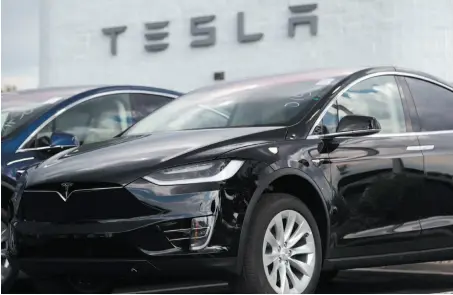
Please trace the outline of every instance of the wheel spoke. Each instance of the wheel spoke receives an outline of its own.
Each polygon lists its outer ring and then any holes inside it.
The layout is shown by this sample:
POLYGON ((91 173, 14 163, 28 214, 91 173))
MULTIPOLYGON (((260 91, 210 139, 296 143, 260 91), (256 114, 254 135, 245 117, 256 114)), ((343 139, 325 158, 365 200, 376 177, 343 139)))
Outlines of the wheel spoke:
POLYGON ((311 232, 307 222, 304 222, 300 224, 294 233, 289 239, 287 242, 287 246, 288 248, 292 248, 304 235, 305 233, 310 232, 311 232))
POLYGON ((262 247, 262 256, 264 269, 267 280, 274 292, 287 294, 290 293, 303 293, 312 279, 316 260, 314 255, 317 251, 310 226, 305 218, 298 211, 287 209, 276 214, 269 223, 266 230, 262 247), (300 259, 298 255, 303 255, 304 259, 300 259))
POLYGON ((292 284, 294 289, 298 290, 298 287, 300 283, 299 279, 296 276, 293 272, 289 264, 287 267, 287 274, 289 281, 291 281, 292 284))
POLYGON ((278 261, 274 261, 273 266, 273 268, 270 274, 269 273, 269 277, 273 284, 276 284, 277 280, 277 273, 279 266, 279 265, 278 261))
POLYGON ((291 211, 290 210, 286 225, 285 230, 284 236, 284 240, 285 242, 288 241, 293 230, 297 215, 291 211))
POLYGON ((275 217, 275 224, 276 238, 279 244, 279 245, 283 245, 284 241, 284 229, 283 225, 282 214, 280 214, 275 217))
POLYGON ((266 242, 271 246, 273 250, 276 250, 279 246, 280 245, 274 236, 270 231, 267 231, 265 237, 265 242, 266 242))
POLYGON ((291 256, 303 254, 311 254, 315 252, 315 247, 314 243, 310 242, 307 243, 307 244, 300 246, 296 248, 293 248, 291 252, 291 256))
POLYGON ((285 287, 288 285, 286 273, 286 266, 284 263, 280 263, 279 270, 280 288, 280 292, 283 294, 285 294, 285 287))
POLYGON ((289 294, 290 292, 289 283, 288 279, 286 279, 284 288, 284 292, 282 293, 286 294, 289 294))
POLYGON ((298 260, 291 258, 289 260, 291 265, 299 271, 304 275, 310 277, 312 276, 313 271, 313 267, 310 265, 298 260))
POLYGON ((264 254, 263 260, 264 264, 265 268, 266 267, 277 260, 279 256, 280 255, 276 253, 273 253, 269 254, 264 254))

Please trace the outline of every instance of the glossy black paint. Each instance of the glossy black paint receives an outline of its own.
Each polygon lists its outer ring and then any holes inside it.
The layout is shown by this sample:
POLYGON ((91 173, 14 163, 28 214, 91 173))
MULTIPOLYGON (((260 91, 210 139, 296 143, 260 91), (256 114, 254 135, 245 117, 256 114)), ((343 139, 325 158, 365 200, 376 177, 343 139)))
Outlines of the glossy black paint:
POLYGON ((402 136, 400 137, 360 138, 342 140, 336 149, 329 154, 331 166, 331 173, 332 185, 337 189, 335 201, 337 207, 341 209, 332 230, 336 233, 335 242, 338 246, 332 252, 332 258, 385 254, 389 251, 388 246, 392 246, 394 252, 415 251, 420 246, 417 242, 420 232, 419 217, 424 204, 416 203, 423 179, 423 158, 420 151, 406 151, 406 146, 413 146, 418 144, 416 136, 402 136))
POLYGON ((452 171, 453 155, 452 145, 453 141, 453 134, 440 134, 436 135, 425 135, 419 136, 420 145, 434 145, 436 150, 431 150, 423 151, 425 162, 425 171, 421 201, 424 207, 421 213, 420 220, 422 231, 421 240, 424 248, 428 249, 432 247, 453 247, 453 175, 452 171))
MULTIPOLYGON (((374 73, 395 72, 395 67, 367 69, 353 72, 335 85, 330 85, 316 105, 300 118, 293 126, 230 128, 157 133, 144 136, 117 138, 106 142, 86 145, 60 153, 27 172, 25 187, 17 191, 14 197, 15 211, 14 225, 15 241, 12 250, 26 271, 32 272, 40 265, 48 266, 45 272, 56 273, 52 269, 69 269, 76 272, 88 263, 115 264, 123 274, 135 263, 139 263, 144 272, 164 270, 156 265, 175 260, 184 267, 192 267, 194 259, 213 262, 199 264, 211 268, 225 268, 240 273, 246 238, 256 204, 268 192, 283 192, 292 194, 303 200, 314 213, 322 237, 325 268, 339 268, 385 264, 453 258, 453 184, 453 135, 434 136, 417 134, 417 118, 412 110, 414 105, 406 86, 399 77, 408 134, 332 139, 307 138, 320 113, 339 92, 358 79, 374 73), (243 159, 245 163, 233 177, 223 182, 165 186, 159 186, 142 178, 159 169, 219 159, 243 159), (192 217, 216 215, 213 235, 207 247, 198 251, 189 251, 186 229, 190 227, 192 217), (63 182, 75 183, 72 194, 65 203, 58 196, 64 194, 63 182), (433 153, 406 148, 426 144, 439 146, 433 153), (39 206, 43 211, 46 204, 54 204, 44 215, 34 210, 39 206), (68 262, 68 258, 77 258, 79 268, 68 262)), ((218 87, 234 87, 234 83, 218 87)))

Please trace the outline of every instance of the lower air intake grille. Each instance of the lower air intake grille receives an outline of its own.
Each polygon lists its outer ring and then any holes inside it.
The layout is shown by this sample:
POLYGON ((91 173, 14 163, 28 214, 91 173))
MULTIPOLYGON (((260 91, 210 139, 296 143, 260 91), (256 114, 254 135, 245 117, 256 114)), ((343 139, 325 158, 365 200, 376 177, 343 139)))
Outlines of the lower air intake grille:
POLYGON ((55 192, 24 192, 21 199, 18 213, 21 219, 29 221, 66 223, 110 219, 123 219, 158 214, 157 210, 144 204, 137 199, 125 189, 121 188, 87 191, 73 192, 70 197, 66 202, 55 192))

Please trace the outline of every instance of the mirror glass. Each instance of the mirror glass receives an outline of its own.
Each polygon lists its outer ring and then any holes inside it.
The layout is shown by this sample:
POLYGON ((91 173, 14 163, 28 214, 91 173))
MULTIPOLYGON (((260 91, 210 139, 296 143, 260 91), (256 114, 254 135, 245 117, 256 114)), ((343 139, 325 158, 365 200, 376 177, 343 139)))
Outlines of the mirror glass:
POLYGON ((368 116, 354 115, 347 115, 341 119, 337 127, 336 133, 338 133, 359 131, 378 130, 382 129, 380 125, 376 118, 368 116))
POLYGON ((60 132, 55 132, 51 134, 50 143, 50 147, 75 147, 79 146, 79 142, 76 137, 72 134, 60 132))

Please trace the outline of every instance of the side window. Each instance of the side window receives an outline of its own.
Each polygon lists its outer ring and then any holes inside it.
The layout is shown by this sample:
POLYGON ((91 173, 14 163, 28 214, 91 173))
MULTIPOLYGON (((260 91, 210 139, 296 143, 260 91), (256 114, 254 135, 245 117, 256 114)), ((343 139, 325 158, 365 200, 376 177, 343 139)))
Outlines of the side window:
POLYGON ((353 86, 343 93, 326 113, 322 121, 322 132, 318 126, 318 132, 331 133, 335 133, 339 121, 346 115, 362 115, 375 117, 379 122, 382 129, 381 133, 401 133, 406 131, 406 126, 402 101, 396 80, 394 76, 378 76, 360 82, 353 86))
POLYGON ((148 94, 137 93, 133 93, 131 96, 131 101, 133 112, 132 111, 133 117, 133 123, 136 123, 157 109, 166 104, 172 101, 174 99, 167 97, 158 95, 148 94))
POLYGON ((453 92, 429 82, 426 82, 418 79, 406 77, 411 93, 414 99, 422 130, 425 131, 432 131, 453 130, 453 92))
POLYGON ((92 99, 77 105, 58 116, 40 131, 35 139, 34 147, 41 147, 50 145, 50 135, 54 132, 63 132, 75 135, 81 144, 97 142, 112 138, 129 127, 132 123, 132 117, 130 95, 126 93, 122 94, 118 94, 108 95, 92 99))

